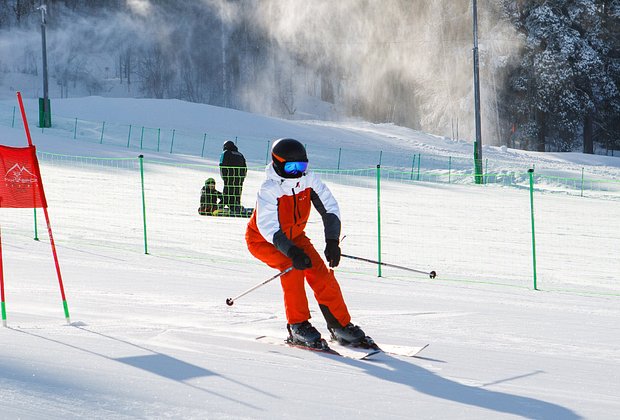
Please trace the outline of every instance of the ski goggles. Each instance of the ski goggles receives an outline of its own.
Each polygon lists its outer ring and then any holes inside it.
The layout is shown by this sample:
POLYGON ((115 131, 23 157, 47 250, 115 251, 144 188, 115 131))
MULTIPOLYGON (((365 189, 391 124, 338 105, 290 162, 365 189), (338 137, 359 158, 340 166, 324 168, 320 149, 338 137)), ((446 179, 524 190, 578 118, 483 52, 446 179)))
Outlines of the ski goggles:
POLYGON ((286 162, 284 165, 284 172, 287 174, 292 175, 296 175, 305 172, 308 166, 308 162, 286 162))

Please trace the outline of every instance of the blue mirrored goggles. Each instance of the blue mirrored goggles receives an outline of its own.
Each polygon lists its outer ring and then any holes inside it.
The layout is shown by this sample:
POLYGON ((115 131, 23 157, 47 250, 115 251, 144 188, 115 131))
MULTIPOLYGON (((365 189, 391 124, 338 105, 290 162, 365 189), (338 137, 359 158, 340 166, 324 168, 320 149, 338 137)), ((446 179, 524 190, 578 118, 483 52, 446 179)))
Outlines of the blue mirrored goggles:
POLYGON ((286 174, 295 175, 305 172, 308 166, 308 162, 286 162, 284 165, 284 171, 286 174))

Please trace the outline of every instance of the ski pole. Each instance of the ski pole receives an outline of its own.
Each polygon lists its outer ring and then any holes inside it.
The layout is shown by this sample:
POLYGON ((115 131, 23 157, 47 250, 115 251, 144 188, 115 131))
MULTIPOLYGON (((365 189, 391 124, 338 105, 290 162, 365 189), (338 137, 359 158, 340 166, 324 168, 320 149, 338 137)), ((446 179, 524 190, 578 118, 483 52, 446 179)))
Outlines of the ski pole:
POLYGON ((433 280, 436 276, 436 271, 431 271, 429 272, 410 268, 387 263, 383 262, 380 262, 364 258, 343 254, 340 255, 343 257, 349 258, 351 259, 363 261, 379 265, 400 269, 417 273, 426 274, 433 280))
POLYGON ((226 299, 226 303, 228 306, 232 306, 236 300, 242 297, 256 289, 262 286, 283 275, 289 272, 293 269, 293 266, 290 267, 282 271, 270 278, 254 286, 237 296, 233 298, 228 298, 226 299))

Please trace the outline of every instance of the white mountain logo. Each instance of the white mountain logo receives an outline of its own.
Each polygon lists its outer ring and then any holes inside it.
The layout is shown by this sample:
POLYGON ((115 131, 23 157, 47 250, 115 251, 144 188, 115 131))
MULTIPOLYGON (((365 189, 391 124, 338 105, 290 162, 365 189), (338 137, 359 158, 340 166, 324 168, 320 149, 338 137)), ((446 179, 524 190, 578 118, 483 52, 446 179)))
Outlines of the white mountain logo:
POLYGON ((34 184, 38 182, 38 178, 33 174, 25 167, 17 163, 9 169, 5 175, 4 180, 7 182, 14 183, 20 185, 34 184))

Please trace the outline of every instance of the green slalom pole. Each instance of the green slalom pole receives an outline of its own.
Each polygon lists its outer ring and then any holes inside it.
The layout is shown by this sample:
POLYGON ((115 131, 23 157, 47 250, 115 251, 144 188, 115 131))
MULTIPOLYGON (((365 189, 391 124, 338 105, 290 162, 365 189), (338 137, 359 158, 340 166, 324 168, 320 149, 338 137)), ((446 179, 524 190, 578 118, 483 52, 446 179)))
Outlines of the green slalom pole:
POLYGON ((35 207, 34 209, 34 239, 35 241, 39 241, 38 235, 37 218, 37 212, 35 207))
POLYGON ((421 158, 421 154, 418 154, 418 159, 417 176, 417 181, 421 180, 420 179, 420 170, 421 158))
POLYGON ((131 134, 132 129, 132 125, 130 123, 129 128, 128 135, 127 148, 131 147, 130 146, 131 134))
POLYGON ((533 187, 534 183, 533 178, 534 169, 528 169, 530 185, 530 198, 531 220, 532 242, 533 269, 533 280, 534 290, 538 290, 537 287, 537 279, 536 256, 535 233, 534 211, 533 192, 534 188, 533 187))
POLYGON ((101 132, 100 144, 104 143, 103 142, 105 126, 105 121, 103 121, 101 132))
POLYGON ((144 174, 143 155, 139 155, 140 168, 141 180, 142 202, 143 214, 143 222, 144 244, 144 250, 145 254, 148 254, 147 234, 146 213, 145 197, 144 180, 144 174))
POLYGON ((377 178, 377 235, 378 245, 377 249, 378 257, 378 277, 382 277, 382 273, 381 266, 382 268, 381 257, 381 226, 380 191, 380 175, 381 177, 380 169, 380 165, 377 165, 377 172, 376 170, 377 178))

